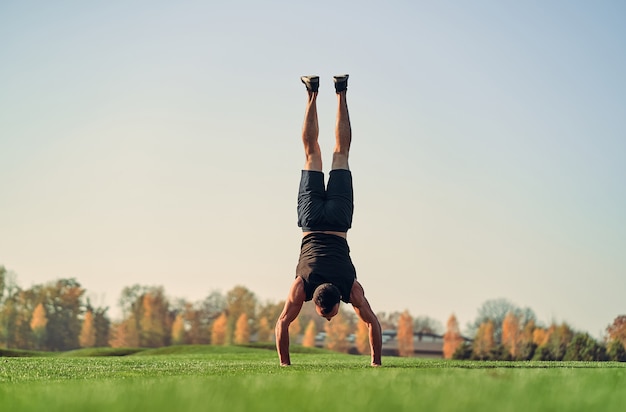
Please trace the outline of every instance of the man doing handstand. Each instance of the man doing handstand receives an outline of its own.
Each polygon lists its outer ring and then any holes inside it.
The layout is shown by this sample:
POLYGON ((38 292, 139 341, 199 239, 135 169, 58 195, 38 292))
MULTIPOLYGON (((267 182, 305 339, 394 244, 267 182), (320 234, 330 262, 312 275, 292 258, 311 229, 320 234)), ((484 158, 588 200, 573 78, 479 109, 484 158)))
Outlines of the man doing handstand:
POLYGON ((276 345, 281 366, 291 365, 289 350, 289 326, 297 317, 305 301, 313 300, 317 313, 329 321, 339 312, 340 301, 351 303, 358 317, 368 325, 372 366, 380 366, 382 341, 380 323, 365 297, 363 288, 356 278, 356 271, 351 261, 347 239, 347 231, 351 227, 353 211, 353 197, 352 178, 348 163, 348 157, 351 141, 351 128, 346 98, 348 75, 334 76, 338 105, 335 131, 336 141, 328 183, 325 187, 321 153, 318 141, 319 132, 316 102, 319 84, 319 76, 304 76, 300 79, 306 86, 308 95, 302 135, 306 160, 299 187, 298 204, 298 223, 303 232, 300 257, 296 270, 296 278, 291 287, 285 305, 276 325, 276 345))

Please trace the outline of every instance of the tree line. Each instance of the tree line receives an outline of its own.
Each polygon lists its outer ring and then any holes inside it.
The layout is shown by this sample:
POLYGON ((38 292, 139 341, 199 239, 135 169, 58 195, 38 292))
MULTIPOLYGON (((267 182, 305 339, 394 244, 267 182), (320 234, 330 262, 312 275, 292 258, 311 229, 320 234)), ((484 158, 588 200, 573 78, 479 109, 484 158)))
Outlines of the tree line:
MULTIPOLYGON (((14 276, 0 265, 0 348, 61 351, 93 347, 157 347, 186 344, 247 344, 251 342, 273 342, 275 323, 285 302, 263 302, 245 286, 236 286, 224 294, 213 290, 204 299, 195 302, 167 297, 163 287, 135 285, 123 289, 118 302, 122 315, 122 319, 111 321, 107 307, 95 307, 86 296, 87 292, 76 279, 62 279, 24 289, 18 286, 14 276)), ((459 359, 617 360, 626 361, 626 315, 618 316, 608 328, 606 340, 600 343, 587 334, 573 331, 567 324, 540 326, 532 310, 519 308, 501 299, 485 302, 479 309, 479 317, 466 328, 471 338, 462 336, 456 318, 452 315, 444 329, 440 322, 426 316, 412 317, 408 311, 377 314, 384 330, 395 330, 399 356, 414 356, 415 334, 425 333, 442 336, 444 357, 459 359)), ((304 305, 300 314, 290 327, 291 341, 306 346, 323 346, 334 351, 369 354, 368 328, 351 312, 342 310, 330 323, 316 314, 311 303, 304 305)))

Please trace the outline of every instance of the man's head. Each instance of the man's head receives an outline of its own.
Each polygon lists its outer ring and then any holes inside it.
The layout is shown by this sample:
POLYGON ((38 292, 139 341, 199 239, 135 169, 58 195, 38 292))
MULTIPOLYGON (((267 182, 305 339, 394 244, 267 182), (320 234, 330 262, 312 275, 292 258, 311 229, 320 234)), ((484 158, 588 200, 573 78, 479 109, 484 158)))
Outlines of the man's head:
POLYGON ((329 320, 338 313, 341 296, 339 289, 335 286, 329 283, 325 283, 317 287, 313 295, 313 301, 316 306, 316 310, 319 315, 329 320))

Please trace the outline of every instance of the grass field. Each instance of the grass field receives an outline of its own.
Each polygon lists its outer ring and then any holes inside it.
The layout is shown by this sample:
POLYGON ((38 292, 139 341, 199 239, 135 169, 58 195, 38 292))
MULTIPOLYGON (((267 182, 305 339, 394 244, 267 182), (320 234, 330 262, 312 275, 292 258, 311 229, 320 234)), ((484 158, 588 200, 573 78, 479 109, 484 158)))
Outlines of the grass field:
POLYGON ((28 357, 0 357, 0 411, 286 411, 483 411, 624 411, 626 407, 626 363, 545 362, 483 362, 430 360, 411 358, 383 358, 383 368, 370 368, 368 357, 336 354, 319 350, 296 350, 292 354, 292 367, 278 367, 275 351, 261 348, 197 346, 183 346, 151 350, 86 350, 43 356, 30 352, 28 357))

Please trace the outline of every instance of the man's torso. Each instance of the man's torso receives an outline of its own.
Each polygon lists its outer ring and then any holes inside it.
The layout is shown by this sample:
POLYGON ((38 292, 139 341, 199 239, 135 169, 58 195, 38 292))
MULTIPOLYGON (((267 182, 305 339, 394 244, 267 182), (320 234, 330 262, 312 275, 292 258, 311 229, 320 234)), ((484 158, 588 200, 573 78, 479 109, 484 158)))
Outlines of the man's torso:
POLYGON ((306 301, 311 300, 315 288, 324 283, 331 283, 339 288, 343 301, 349 304, 351 288, 356 278, 356 271, 349 255, 349 248, 345 236, 345 232, 340 232, 343 236, 327 232, 312 232, 305 235, 302 240, 301 251, 296 271, 296 276, 300 276, 304 282, 306 301))

